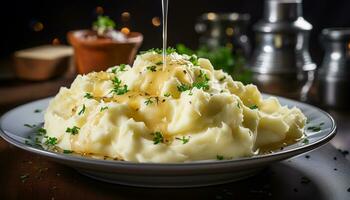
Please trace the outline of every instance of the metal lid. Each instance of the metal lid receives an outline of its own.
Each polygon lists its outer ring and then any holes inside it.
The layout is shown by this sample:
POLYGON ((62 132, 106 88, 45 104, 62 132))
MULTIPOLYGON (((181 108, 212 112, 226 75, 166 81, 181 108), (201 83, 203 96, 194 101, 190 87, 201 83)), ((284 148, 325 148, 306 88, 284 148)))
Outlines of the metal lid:
POLYGON ((264 19, 269 22, 290 21, 294 21, 298 19, 298 17, 302 16, 302 13, 301 0, 269 0, 265 1, 264 15, 264 19))
POLYGON ((254 30, 260 32, 265 32, 269 33, 274 32, 292 32, 309 31, 312 29, 312 25, 302 18, 302 0, 266 0, 264 7, 264 15, 263 19, 258 22, 258 23, 253 26, 254 30))

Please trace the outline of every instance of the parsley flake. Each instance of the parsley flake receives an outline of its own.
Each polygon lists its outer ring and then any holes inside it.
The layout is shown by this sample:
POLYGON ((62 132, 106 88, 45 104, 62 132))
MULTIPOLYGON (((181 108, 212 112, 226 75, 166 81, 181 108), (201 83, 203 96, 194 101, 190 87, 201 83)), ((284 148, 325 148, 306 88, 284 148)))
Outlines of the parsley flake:
POLYGON ((156 66, 152 65, 154 66, 150 66, 146 67, 147 70, 152 72, 156 72, 157 70, 156 71, 156 66))
POLYGON ((165 93, 164 96, 166 97, 168 97, 172 94, 168 93, 165 93))
POLYGON ((209 90, 209 86, 208 81, 204 81, 200 82, 197 82, 193 83, 193 87, 195 87, 199 89, 208 90, 209 90))
POLYGON ((321 130, 321 126, 325 125, 324 124, 324 122, 322 122, 316 126, 311 126, 306 129, 312 131, 314 132, 317 132, 321 130))
POLYGON ((258 109, 258 106, 257 105, 253 105, 249 107, 250 109, 255 110, 253 109, 258 109))
POLYGON ((79 133, 80 128, 76 126, 74 126, 71 128, 68 127, 66 130, 67 133, 72 133, 70 134, 75 135, 79 133))
POLYGON ((163 63, 164 62, 160 61, 154 64, 158 65, 162 65, 163 63))
POLYGON ((46 129, 45 129, 41 127, 41 128, 38 129, 37 134, 39 136, 45 135, 47 133, 46 129))
POLYGON ((108 109, 108 106, 105 106, 100 108, 100 112, 104 112, 103 111, 108 109))
POLYGON ((84 96, 84 98, 91 99, 94 97, 89 93, 86 93, 84 96))
POLYGON ((81 115, 85 113, 86 107, 84 103, 83 106, 81 110, 79 111, 78 115, 81 115))
POLYGON ((179 92, 183 92, 191 89, 191 87, 187 85, 183 84, 178 86, 177 87, 177 88, 179 92))
POLYGON ((112 79, 113 84, 113 88, 111 92, 115 93, 117 95, 122 95, 128 92, 129 91, 127 85, 121 85, 121 80, 116 77, 114 77, 113 81, 112 79))
POLYGON ((176 137, 176 140, 178 140, 182 141, 183 144, 185 144, 189 142, 190 138, 190 136, 187 138, 184 136, 181 138, 176 137))
POLYGON ((28 124, 24 124, 25 127, 31 128, 35 128, 37 126, 34 124, 32 125, 28 124))
POLYGON ((41 113, 43 111, 40 109, 36 109, 35 108, 34 113, 41 113))
POLYGON ((218 80, 221 82, 225 80, 226 78, 226 76, 223 77, 218 80))
POLYGON ((304 144, 309 144, 309 142, 308 138, 306 138, 301 142, 304 144))
POLYGON ((223 160, 224 158, 224 156, 220 155, 218 155, 216 156, 217 160, 223 160))
POLYGON ((75 151, 69 150, 63 150, 63 153, 66 154, 70 154, 74 152, 75 151))
POLYGON ((153 140, 154 144, 153 142, 154 146, 155 144, 164 143, 164 138, 162 134, 163 133, 156 131, 158 132, 152 133, 150 134, 154 136, 153 140))
POLYGON ((151 97, 150 98, 146 98, 148 99, 144 102, 147 106, 148 105, 155 103, 153 102, 151 97))
POLYGON ((46 141, 45 142, 46 145, 51 146, 56 145, 58 143, 58 139, 55 137, 48 137, 46 141))

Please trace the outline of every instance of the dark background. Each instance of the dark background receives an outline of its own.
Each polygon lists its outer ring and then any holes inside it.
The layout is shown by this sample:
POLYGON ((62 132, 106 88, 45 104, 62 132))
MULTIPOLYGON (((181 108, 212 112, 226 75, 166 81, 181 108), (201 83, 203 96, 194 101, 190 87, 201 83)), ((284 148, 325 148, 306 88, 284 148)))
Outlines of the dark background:
MULTIPOLYGON (((145 49, 161 46, 161 27, 154 27, 151 22, 151 19, 156 16, 161 17, 161 0, 52 0, 9 0, 0 2, 1 29, 0 34, 0 59, 8 57, 16 50, 43 44, 51 44, 54 38, 58 38, 61 42, 65 44, 66 40, 65 36, 67 31, 76 29, 89 28, 92 22, 96 17, 96 7, 100 6, 104 8, 104 13, 117 21, 118 28, 128 25, 132 31, 138 31, 144 33, 144 42, 141 49, 145 49), (121 13, 125 11, 130 12, 131 16, 130 22, 126 24, 121 23, 121 13), (41 31, 37 32, 32 29, 36 22, 40 22, 45 26, 41 31)), ((249 13, 251 16, 251 24, 253 24, 262 16, 263 6, 263 0, 170 0, 169 9, 169 45, 174 45, 178 43, 183 43, 191 47, 197 47, 198 37, 194 30, 194 26, 197 16, 205 12, 230 12, 249 13)), ((303 4, 304 18, 314 26, 311 37, 310 48, 314 60, 319 64, 322 57, 322 50, 320 47, 318 37, 321 30, 326 27, 331 27, 350 26, 350 0, 304 0, 303 4)), ((254 41, 254 35, 250 28, 249 35, 251 40, 254 41)))

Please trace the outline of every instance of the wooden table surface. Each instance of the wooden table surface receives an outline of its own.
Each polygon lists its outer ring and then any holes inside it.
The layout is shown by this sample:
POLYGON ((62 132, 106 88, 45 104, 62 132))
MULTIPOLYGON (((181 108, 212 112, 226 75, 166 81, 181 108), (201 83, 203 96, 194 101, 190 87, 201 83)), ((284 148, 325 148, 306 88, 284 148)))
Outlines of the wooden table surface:
MULTIPOLYGON (((51 161, 46 158, 19 149, 0 139, 0 199, 331 199, 324 195, 317 177, 303 182, 306 176, 311 177, 312 169, 307 169, 304 164, 305 160, 304 156, 272 165, 256 176, 239 182, 209 187, 182 189, 153 189, 130 187, 105 183, 85 177, 73 169, 51 161)), ((20 84, 16 81, 10 82, 0 82, 0 113, 24 102, 55 94, 61 85, 69 85, 72 79, 67 78, 53 80, 46 82, 20 84)), ((331 159, 334 155, 345 156, 342 161, 344 169, 339 171, 329 178, 335 183, 339 177, 346 175, 350 177, 349 173, 350 164, 345 158, 349 159, 349 155, 339 153, 335 147, 345 150, 350 147, 350 112, 331 111, 338 123, 339 131, 338 135, 332 140, 332 144, 309 154, 315 157, 332 152, 331 159)), ((345 185, 338 188, 340 192, 348 193, 350 198, 350 185, 345 185)), ((332 172, 335 164, 329 160, 328 166, 332 172)))

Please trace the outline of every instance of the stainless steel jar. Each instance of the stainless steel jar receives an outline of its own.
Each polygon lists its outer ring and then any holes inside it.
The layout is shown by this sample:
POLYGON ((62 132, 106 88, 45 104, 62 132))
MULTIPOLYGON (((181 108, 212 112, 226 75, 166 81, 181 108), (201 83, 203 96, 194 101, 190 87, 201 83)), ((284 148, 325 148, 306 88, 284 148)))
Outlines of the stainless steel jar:
POLYGON ((301 0, 266 0, 265 3, 263 19, 253 26, 256 36, 256 47, 252 57, 248 65, 253 72, 253 82, 258 85, 261 90, 269 93, 282 95, 295 98, 305 98, 313 79, 314 71, 317 67, 312 61, 308 51, 309 33, 313 26, 302 18, 302 4, 301 0))
POLYGON ((339 108, 350 108, 350 102, 349 104, 350 94, 350 28, 329 28, 323 30, 320 38, 322 44, 325 51, 325 55, 321 66, 318 72, 317 80, 318 86, 317 94, 319 94, 319 101, 323 106, 339 108))

